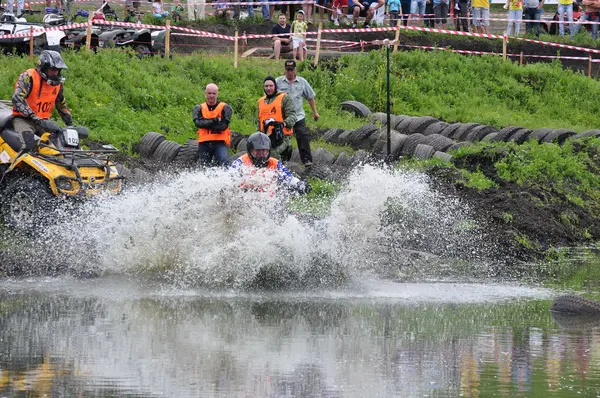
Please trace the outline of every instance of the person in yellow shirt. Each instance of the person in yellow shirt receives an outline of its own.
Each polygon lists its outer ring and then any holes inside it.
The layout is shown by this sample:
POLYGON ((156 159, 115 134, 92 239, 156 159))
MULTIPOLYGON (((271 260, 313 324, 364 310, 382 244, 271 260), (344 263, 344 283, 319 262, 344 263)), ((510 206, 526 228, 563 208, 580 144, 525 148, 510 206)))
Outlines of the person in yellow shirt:
POLYGON ((489 0, 472 0, 472 15, 475 34, 476 33, 488 34, 489 18, 490 18, 489 7, 489 0))
POLYGON ((505 9, 509 8, 509 13, 508 18, 509 20, 506 32, 506 37, 511 35, 513 24, 514 26, 514 32, 515 36, 518 36, 520 31, 520 25, 522 20, 523 10, 523 4, 522 0, 507 0, 507 1, 504 7, 505 9))
POLYGON ((573 0, 559 0, 557 12, 558 12, 559 22, 559 32, 560 36, 564 36, 565 31, 564 26, 564 18, 566 12, 567 18, 569 22, 569 26, 571 35, 571 38, 573 38, 575 32, 574 28, 573 19, 573 0))

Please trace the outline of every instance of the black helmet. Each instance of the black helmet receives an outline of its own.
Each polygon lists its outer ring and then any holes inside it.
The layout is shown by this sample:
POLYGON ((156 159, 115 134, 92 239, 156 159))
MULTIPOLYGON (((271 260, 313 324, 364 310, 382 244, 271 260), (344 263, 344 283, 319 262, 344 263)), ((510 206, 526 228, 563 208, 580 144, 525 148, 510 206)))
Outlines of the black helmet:
POLYGON ((247 140, 247 152, 254 165, 257 167, 266 167, 267 164, 270 157, 271 141, 269 137, 265 134, 261 132, 256 132, 251 135, 247 140), (257 158, 252 155, 252 149, 267 149, 269 150, 268 154, 264 157, 257 158))
POLYGON ((59 52, 48 50, 44 50, 40 55, 37 65, 37 70, 40 74, 43 80, 46 80, 48 84, 55 86, 63 83, 65 79, 61 77, 61 73, 62 69, 69 69, 66 65, 59 52), (49 78, 47 75, 48 68, 55 68, 60 70, 57 76, 49 78))

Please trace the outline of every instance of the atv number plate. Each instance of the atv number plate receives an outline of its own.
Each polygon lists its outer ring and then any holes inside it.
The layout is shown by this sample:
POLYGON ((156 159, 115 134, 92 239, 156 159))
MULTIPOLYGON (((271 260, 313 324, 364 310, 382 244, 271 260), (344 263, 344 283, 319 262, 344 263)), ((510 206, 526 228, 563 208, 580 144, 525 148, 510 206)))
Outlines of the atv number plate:
POLYGON ((77 130, 68 129, 64 131, 64 137, 67 145, 69 146, 73 146, 75 147, 79 145, 79 136, 77 130))

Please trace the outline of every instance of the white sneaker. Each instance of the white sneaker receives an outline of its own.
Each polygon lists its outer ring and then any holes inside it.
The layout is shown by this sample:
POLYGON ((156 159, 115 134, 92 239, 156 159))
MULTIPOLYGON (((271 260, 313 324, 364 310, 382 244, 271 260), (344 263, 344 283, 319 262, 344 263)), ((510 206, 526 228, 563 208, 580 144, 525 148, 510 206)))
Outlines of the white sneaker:
POLYGON ((357 24, 355 23, 353 23, 352 26, 353 29, 357 28, 357 24))
POLYGON ((340 24, 338 19, 335 19, 334 22, 334 26, 339 26, 340 24))

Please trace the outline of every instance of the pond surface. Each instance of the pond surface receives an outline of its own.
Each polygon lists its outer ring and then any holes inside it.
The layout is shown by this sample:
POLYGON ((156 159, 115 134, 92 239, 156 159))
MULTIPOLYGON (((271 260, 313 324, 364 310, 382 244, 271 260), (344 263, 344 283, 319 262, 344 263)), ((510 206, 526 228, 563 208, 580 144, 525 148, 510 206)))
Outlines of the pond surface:
POLYGON ((255 397, 347 397, 566 396, 598 396, 600 389, 600 323, 569 319, 554 319, 548 308, 556 290, 508 284, 408 283, 372 280, 351 288, 305 292, 265 293, 172 288, 121 277, 80 280, 64 277, 0 281, 0 397, 26 396, 255 397))

